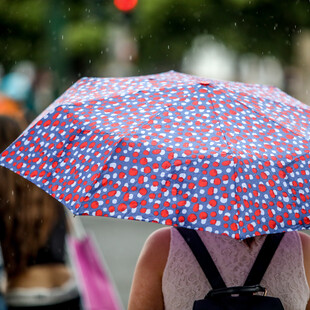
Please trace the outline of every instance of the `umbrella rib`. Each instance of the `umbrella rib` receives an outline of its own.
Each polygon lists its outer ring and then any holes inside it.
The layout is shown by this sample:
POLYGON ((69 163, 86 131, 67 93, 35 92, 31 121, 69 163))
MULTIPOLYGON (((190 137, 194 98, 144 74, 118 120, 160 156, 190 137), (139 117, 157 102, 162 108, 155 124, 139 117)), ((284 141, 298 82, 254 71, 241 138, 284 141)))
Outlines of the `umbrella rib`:
MULTIPOLYGON (((218 116, 218 114, 214 112, 214 114, 218 122, 219 122, 221 131, 223 135, 222 137, 226 142, 227 146, 229 150, 229 154, 238 160, 233 160, 234 164, 233 167, 233 171, 235 175, 237 164, 239 162, 238 158, 239 154, 238 155, 234 152, 232 151, 231 144, 226 137, 225 132, 225 131, 223 128, 222 121, 218 116)), ((236 215, 238 218, 235 222, 238 228, 238 232, 241 236, 241 229, 239 225, 239 216, 238 212, 240 207, 240 204, 237 203, 236 198, 234 195, 234 200, 236 204, 237 208, 235 209, 235 213, 234 215, 232 213, 231 218, 232 218, 236 215)), ((237 184, 236 179, 238 178, 234 178, 233 180, 235 187, 236 188, 237 188, 237 184)), ((215 107, 213 102, 211 102, 211 103, 213 107, 213 111, 215 111, 215 107)))
POLYGON ((271 121, 277 124, 283 128, 284 128, 289 131, 293 134, 297 136, 302 137, 307 139, 308 138, 301 133, 299 133, 294 131, 290 128, 286 127, 274 118, 269 115, 256 110, 251 106, 249 105, 244 104, 243 102, 239 100, 235 100, 235 101, 252 110, 253 112, 254 113, 267 118, 271 121))

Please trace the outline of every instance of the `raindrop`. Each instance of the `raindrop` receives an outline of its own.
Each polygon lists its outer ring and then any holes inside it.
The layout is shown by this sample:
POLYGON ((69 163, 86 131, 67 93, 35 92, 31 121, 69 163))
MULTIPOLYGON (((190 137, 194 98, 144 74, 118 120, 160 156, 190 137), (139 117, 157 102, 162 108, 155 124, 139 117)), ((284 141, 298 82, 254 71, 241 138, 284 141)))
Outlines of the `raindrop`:
POLYGON ((88 62, 90 63, 88 64, 91 64, 92 60, 90 58, 88 62))
POLYGON ((170 49, 170 45, 168 45, 167 47, 168 51, 170 49))
POLYGON ((275 24, 274 26, 274 30, 276 30, 278 28, 278 24, 275 24))
POLYGON ((130 61, 132 61, 132 55, 130 55, 129 58, 130 61))

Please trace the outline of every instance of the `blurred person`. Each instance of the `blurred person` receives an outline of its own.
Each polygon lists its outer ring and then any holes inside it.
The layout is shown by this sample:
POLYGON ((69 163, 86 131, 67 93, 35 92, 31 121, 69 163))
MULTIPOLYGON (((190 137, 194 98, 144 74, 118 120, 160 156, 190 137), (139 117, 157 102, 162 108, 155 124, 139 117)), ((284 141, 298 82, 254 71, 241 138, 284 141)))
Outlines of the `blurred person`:
POLYGON ((5 310, 7 309, 4 297, 3 295, 4 295, 5 278, 4 265, 3 263, 2 250, 0 245, 0 310, 5 310))
MULTIPOLYGON (((0 237, 7 280, 5 296, 9 309, 59 309, 80 309, 80 300, 75 281, 65 261, 65 238, 67 230, 65 211, 60 203, 30 182, 0 165, 0 237)), ((17 121, 6 116, 0 116, 0 153, 20 135, 21 129, 17 121)))
POLYGON ((49 106, 50 104, 54 99, 55 93, 54 95, 53 80, 53 76, 50 70, 39 70, 37 73, 36 78, 34 84, 34 109, 37 114, 39 114, 49 106))
POLYGON ((19 123, 23 130, 25 128, 27 124, 24 111, 23 108, 20 103, 0 92, 0 115, 5 115, 10 117, 14 119, 19 123))
MULTIPOLYGON (((212 289, 198 262, 178 230, 174 228, 161 228, 150 235, 143 248, 137 263, 129 300, 129 310, 180 310, 188 310, 193 309, 194 300, 202 299, 212 289)), ((272 296, 280 299, 285 310, 310 310, 309 300, 310 294, 309 286, 310 282, 310 236, 301 232, 287 232, 282 239, 260 284, 267 289, 267 296, 272 296)), ((227 236, 202 231, 198 231, 199 236, 208 250, 227 287, 236 286, 242 286, 267 235, 254 237, 240 241, 227 236)))
POLYGON ((10 98, 18 102, 24 109, 26 114, 26 118, 30 121, 36 116, 34 101, 34 83, 36 75, 36 70, 32 62, 28 61, 21 61, 14 66, 10 72, 4 75, 1 82, 0 87, 1 92, 10 98))

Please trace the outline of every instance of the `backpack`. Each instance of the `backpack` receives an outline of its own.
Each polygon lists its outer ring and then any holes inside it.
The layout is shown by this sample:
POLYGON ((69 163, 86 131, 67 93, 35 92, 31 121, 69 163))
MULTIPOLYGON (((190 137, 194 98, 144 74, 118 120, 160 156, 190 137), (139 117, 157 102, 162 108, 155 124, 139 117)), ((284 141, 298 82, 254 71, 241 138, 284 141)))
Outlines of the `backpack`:
POLYGON ((284 233, 273 234, 267 236, 263 245, 244 284, 243 286, 231 287, 226 287, 225 283, 204 244, 195 230, 178 227, 178 230, 192 251, 205 274, 212 288, 203 300, 195 300, 193 310, 277 310, 284 310, 283 306, 279 298, 266 296, 267 290, 260 285, 260 283, 271 260, 284 234, 284 233), (256 294, 261 293, 262 295, 256 294))

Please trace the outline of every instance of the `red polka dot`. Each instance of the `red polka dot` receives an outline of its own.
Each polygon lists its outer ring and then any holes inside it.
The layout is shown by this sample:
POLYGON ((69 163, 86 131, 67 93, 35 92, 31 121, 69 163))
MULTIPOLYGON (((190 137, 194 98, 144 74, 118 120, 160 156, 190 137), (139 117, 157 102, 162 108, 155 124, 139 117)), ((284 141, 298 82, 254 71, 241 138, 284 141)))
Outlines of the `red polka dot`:
POLYGON ((205 179, 200 179, 198 183, 199 186, 202 187, 206 187, 208 185, 208 181, 205 179))

